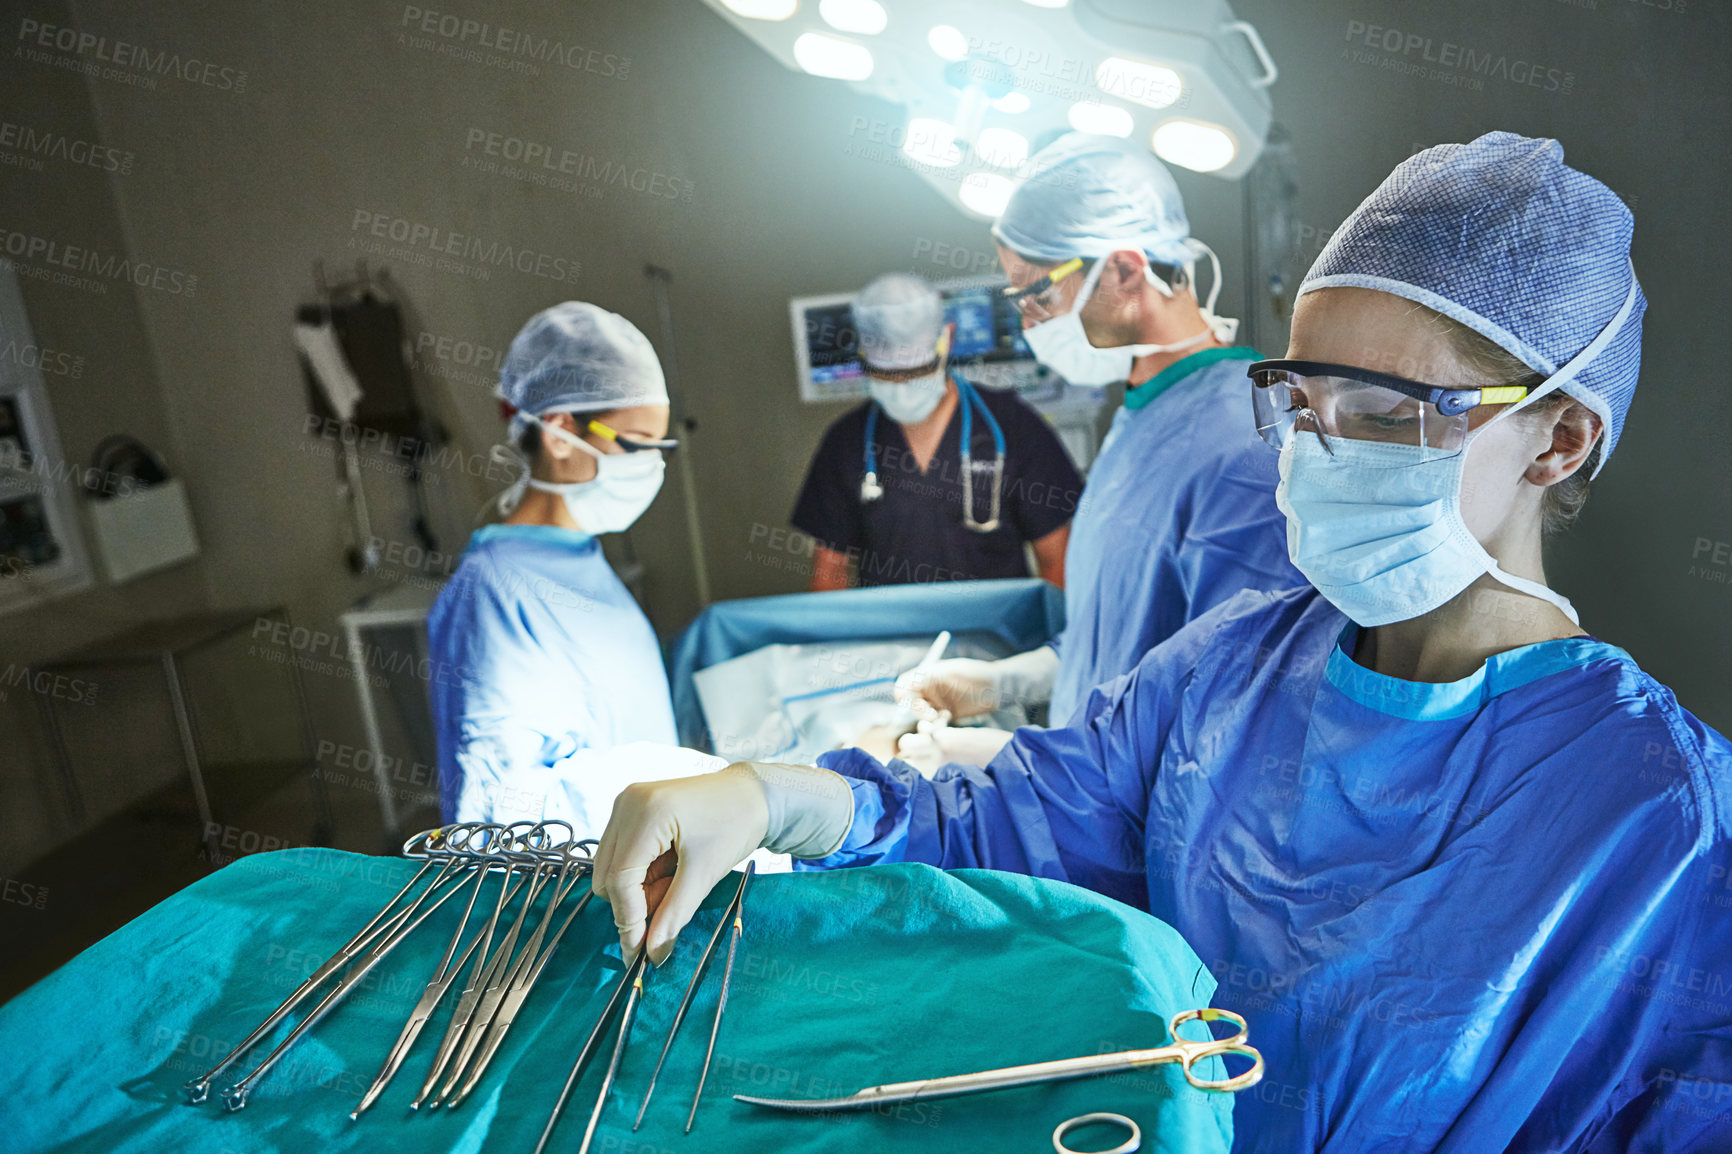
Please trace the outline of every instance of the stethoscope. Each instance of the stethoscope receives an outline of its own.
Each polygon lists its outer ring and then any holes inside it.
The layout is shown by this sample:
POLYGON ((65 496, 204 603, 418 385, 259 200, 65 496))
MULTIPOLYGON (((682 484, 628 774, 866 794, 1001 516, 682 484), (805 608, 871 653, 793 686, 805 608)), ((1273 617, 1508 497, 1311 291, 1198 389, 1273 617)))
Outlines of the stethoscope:
MULTIPOLYGON (((962 399, 961 410, 960 452, 964 491, 963 527, 981 533, 996 531, 1000 523, 1002 481, 1006 447, 1001 427, 973 386, 958 374, 951 372, 950 377, 962 399), (972 457, 972 422, 975 408, 979 410, 991 433, 995 449, 995 459, 989 464, 982 462, 978 471, 991 473, 992 483, 989 519, 981 522, 973 517, 974 495, 973 479, 976 467, 972 457)), ((875 452, 876 428, 882 408, 874 402, 868 411, 864 444, 864 474, 859 497, 863 504, 878 500, 885 494, 877 475, 875 452)))

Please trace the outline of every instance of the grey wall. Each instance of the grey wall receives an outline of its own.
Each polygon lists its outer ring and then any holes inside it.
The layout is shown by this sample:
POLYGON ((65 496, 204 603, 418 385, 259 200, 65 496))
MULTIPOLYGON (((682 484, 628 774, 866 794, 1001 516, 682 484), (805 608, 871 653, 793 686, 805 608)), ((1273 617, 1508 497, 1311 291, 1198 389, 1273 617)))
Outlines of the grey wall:
MULTIPOLYGON (((785 302, 793 295, 849 289, 892 267, 946 274, 915 255, 923 239, 991 252, 987 233, 904 170, 849 155, 853 118, 896 115, 834 83, 788 73, 695 0, 489 3, 460 13, 595 48, 590 70, 545 63, 529 76, 407 43, 398 3, 132 5, 116 0, 69 0, 29 15, 245 71, 244 91, 163 78, 153 90, 36 65, 11 66, 0 83, 6 106, 135 153, 125 178, 66 168, 0 177, 8 218, 126 249, 200 277, 194 299, 139 288, 98 297, 28 281, 24 289, 41 336, 91 351, 92 383, 54 394, 64 440, 75 455, 112 427, 157 438, 189 481, 205 552, 200 562, 119 590, 99 590, 0 625, 0 657, 31 659, 120 621, 195 607, 287 603, 301 621, 329 629, 337 611, 387 580, 350 576, 328 442, 305 433, 303 388, 287 335, 291 310, 309 294, 315 257, 337 269, 362 254, 356 213, 382 214, 582 264, 571 282, 495 268, 487 279, 421 265, 401 250, 368 258, 389 265, 414 306, 418 331, 502 349, 528 313, 573 296, 619 310, 662 343, 644 264, 671 269, 681 388, 699 428, 691 446, 715 597, 753 596, 803 587, 798 555, 767 560, 761 539, 784 522, 812 446, 842 407, 798 403, 785 302), (475 170, 470 131, 502 133, 658 177, 650 192, 591 181, 574 193, 475 170)), ((1552 579, 1579 603, 1588 629, 1625 647, 1713 724, 1732 728, 1732 587, 1691 572, 1698 541, 1732 542, 1732 471, 1723 436, 1732 403, 1715 370, 1727 229, 1714 198, 1728 182, 1724 119, 1729 22, 1725 7, 1677 0, 1464 0, 1460 3, 1240 0, 1283 68, 1273 96, 1299 156, 1300 232, 1286 263, 1301 270, 1326 232, 1414 147, 1502 128, 1562 138, 1570 161, 1611 184, 1637 211, 1636 260, 1650 300, 1643 385, 1628 431, 1577 532, 1557 549, 1552 579), (1424 55, 1355 47, 1347 36, 1355 20, 1540 69, 1555 91, 1489 75, 1475 89, 1398 71, 1424 55)), ((696 610, 677 486, 671 485, 633 534, 657 628, 671 636, 696 610)), ((1242 185, 1181 174, 1195 232, 1220 250, 1229 278, 1222 311, 1242 311, 1242 185)), ((453 455, 480 454, 500 433, 489 371, 433 361, 435 405, 460 436, 453 455)), ((455 549, 487 488, 460 467, 445 467, 431 485, 445 542, 455 549)), ((347 681, 310 677, 320 736, 356 739, 347 681)), ((369 474, 381 534, 407 543, 400 482, 369 474)), ((1266 329, 1256 339, 1272 355, 1282 339, 1266 329)), ((8 781, 26 760, 8 748, 8 781)))

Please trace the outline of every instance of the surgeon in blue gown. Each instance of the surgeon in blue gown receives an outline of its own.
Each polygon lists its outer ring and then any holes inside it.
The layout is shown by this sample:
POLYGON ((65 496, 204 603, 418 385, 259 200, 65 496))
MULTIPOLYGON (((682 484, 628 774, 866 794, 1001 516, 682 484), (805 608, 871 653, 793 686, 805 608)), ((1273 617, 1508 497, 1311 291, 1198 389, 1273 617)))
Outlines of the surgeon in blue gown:
POLYGON ((1338 230, 1303 282, 1287 359, 1255 366, 1250 407, 1279 458, 1291 554, 1315 588, 1241 594, 1184 627, 1125 676, 1095 688, 1063 728, 1021 730, 986 769, 947 765, 930 781, 899 760, 884 766, 857 750, 825 756, 826 769, 739 764, 706 778, 627 788, 599 848, 597 889, 612 901, 624 949, 664 957, 693 908, 744 846, 777 845, 819 869, 900 860, 1016 871, 1073 882, 1150 912, 1178 929, 1219 980, 1215 1003, 1246 1013, 1268 1076, 1234 1105, 1237 1150, 1714 1152, 1732 1149, 1732 888, 1732 743, 1692 715, 1622 650, 1583 631, 1569 602, 1545 583, 1541 537, 1569 522, 1616 446, 1637 381, 1644 300, 1628 255, 1632 216, 1610 189, 1565 164, 1559 142, 1494 132, 1467 144, 1440 145, 1405 160, 1338 230))
POLYGON ((661 486, 669 411, 665 380, 651 344, 628 320, 591 304, 567 301, 532 317, 514 341, 500 378, 499 395, 512 414, 510 429, 523 474, 502 498, 505 520, 477 531, 428 621, 442 812, 445 820, 565 819, 586 837, 600 832, 617 791, 630 781, 702 771, 712 759, 679 749, 662 652, 649 622, 605 559, 597 534, 625 531, 649 505, 661 486))
MULTIPOLYGON (((1126 385, 1123 402, 1087 478, 1065 553, 1066 626, 1054 645, 994 662, 952 658, 905 680, 897 694, 964 718, 1014 701, 1026 705, 1047 701, 1053 722, 1069 717, 1091 688, 1133 669, 1142 656, 1190 621, 1245 589, 1280 590, 1305 584, 1286 556, 1283 519, 1274 502, 1276 463, 1259 442, 1244 405, 1246 365, 1259 358, 1253 349, 1232 344, 1238 323, 1213 313, 1221 285, 1219 264, 1209 247, 1191 236, 1180 191, 1165 167, 1140 145, 1114 138, 1069 133, 1039 152, 992 231, 1022 317, 1025 338, 1040 361, 1076 386, 1126 385), (1196 271, 1203 256, 1214 266, 1208 301, 1198 295, 1196 271)), ((938 753, 983 765, 1009 735, 998 731, 998 745, 982 745, 982 730, 962 729, 938 735, 938 753)))

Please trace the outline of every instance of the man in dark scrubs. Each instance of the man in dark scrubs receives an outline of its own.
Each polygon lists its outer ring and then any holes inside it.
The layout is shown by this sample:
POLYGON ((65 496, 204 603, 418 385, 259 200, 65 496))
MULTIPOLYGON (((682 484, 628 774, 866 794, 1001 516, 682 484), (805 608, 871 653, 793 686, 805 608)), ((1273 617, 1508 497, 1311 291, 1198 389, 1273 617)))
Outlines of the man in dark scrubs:
POLYGON ((815 540, 813 591, 880 585, 1029 576, 1023 545, 1031 545, 1040 576, 1062 587, 1065 548, 1083 481, 1045 419, 1012 392, 978 389, 948 367, 950 333, 938 290, 915 276, 890 273, 872 282, 856 297, 851 309, 872 399, 842 416, 826 432, 802 488, 791 522, 815 540))

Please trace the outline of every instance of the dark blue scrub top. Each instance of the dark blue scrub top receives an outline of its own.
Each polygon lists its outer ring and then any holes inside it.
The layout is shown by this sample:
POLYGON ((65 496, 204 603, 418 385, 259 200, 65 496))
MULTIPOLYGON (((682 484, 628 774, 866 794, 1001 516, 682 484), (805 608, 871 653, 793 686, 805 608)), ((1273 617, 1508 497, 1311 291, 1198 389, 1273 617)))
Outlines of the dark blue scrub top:
MULTIPOLYGON (((1029 576, 1023 547, 1070 522, 1084 483, 1047 420, 1012 392, 976 389, 1004 432, 1006 451, 999 528, 986 534, 964 528, 960 456, 961 396, 934 455, 922 473, 898 423, 881 413, 876 423, 875 456, 882 497, 862 504, 865 428, 871 400, 847 412, 828 429, 810 467, 791 519, 794 526, 828 548, 854 557, 860 586, 1029 576)), ((977 470, 996 458, 990 428, 975 412, 972 451, 977 470)), ((991 474, 976 473, 973 516, 982 522, 990 516, 991 474)))

